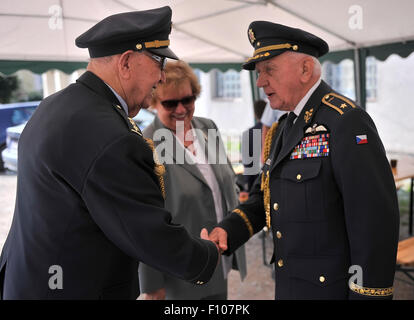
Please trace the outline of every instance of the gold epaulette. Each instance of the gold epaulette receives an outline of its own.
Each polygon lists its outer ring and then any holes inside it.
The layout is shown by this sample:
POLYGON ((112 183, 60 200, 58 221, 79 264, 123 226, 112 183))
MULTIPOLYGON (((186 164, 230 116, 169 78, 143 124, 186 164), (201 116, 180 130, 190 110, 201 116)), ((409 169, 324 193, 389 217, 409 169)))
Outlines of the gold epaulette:
POLYGON ((155 174, 158 178, 161 191, 164 199, 165 199, 165 186, 163 176, 165 173, 165 169, 164 165, 160 164, 158 157, 158 156, 154 147, 154 141, 148 138, 144 138, 147 143, 151 149, 153 153, 154 163, 155 163, 154 168, 154 172, 155 174))
POLYGON ((355 104, 347 98, 336 93, 332 92, 330 93, 325 95, 322 99, 322 103, 335 110, 341 115, 345 112, 353 108, 356 108, 355 104))
POLYGON ((231 211, 239 215, 244 221, 246 225, 249 232, 250 237, 252 237, 254 233, 253 228, 250 221, 249 220, 247 216, 242 210, 238 209, 233 209, 235 210, 231 211))
POLYGON ((369 296, 389 296, 393 295, 394 289, 393 287, 383 288, 374 288, 362 287, 352 282, 350 284, 350 289, 355 292, 362 295, 369 296))
MULTIPOLYGON (((266 225, 270 230, 270 194, 269 179, 270 181, 269 173, 269 169, 265 172, 262 172, 261 181, 261 191, 263 191, 263 197, 266 219, 266 225)), ((274 122, 266 135, 264 146, 264 162, 269 158, 272 142, 276 132, 278 126, 278 122, 274 122)))

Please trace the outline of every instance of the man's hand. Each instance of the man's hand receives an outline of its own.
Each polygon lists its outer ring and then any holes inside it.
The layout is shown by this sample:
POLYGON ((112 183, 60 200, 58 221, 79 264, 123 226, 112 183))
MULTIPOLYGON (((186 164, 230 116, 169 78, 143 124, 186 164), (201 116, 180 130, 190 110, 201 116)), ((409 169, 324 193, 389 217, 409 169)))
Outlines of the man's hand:
POLYGON ((165 288, 161 288, 151 293, 145 294, 144 295, 144 300, 165 300, 166 292, 165 293, 165 288))
POLYGON ((227 233, 223 228, 218 227, 214 228, 210 234, 209 235, 207 229, 203 228, 201 232, 200 236, 202 239, 209 240, 214 242, 218 248, 219 252, 222 253, 227 250, 227 233))

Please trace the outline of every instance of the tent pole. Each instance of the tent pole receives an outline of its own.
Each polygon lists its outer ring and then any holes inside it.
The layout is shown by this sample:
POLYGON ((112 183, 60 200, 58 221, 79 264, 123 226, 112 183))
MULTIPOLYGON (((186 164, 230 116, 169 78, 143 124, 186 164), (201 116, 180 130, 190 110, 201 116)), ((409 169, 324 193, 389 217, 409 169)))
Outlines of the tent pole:
POLYGON ((360 81, 360 67, 359 50, 360 49, 356 48, 354 50, 354 70, 355 90, 355 95, 356 101, 358 105, 361 105, 361 100, 360 81))
POLYGON ((354 66, 355 84, 356 102, 362 109, 366 110, 366 49, 360 48, 354 48, 354 66))
POLYGON ((259 91, 259 90, 256 85, 257 78, 257 74, 256 71, 253 71, 249 72, 250 76, 250 80, 252 95, 253 104, 258 100, 260 96, 259 91))

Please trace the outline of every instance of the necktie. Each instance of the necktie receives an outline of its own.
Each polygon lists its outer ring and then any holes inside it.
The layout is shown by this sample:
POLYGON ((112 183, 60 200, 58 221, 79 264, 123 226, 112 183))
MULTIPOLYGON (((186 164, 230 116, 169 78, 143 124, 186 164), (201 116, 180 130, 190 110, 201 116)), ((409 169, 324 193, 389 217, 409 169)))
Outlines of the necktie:
POLYGON ((293 111, 291 112, 290 112, 286 120, 286 123, 283 132, 283 145, 286 144, 288 136, 293 125, 293 123, 297 116, 296 115, 293 111))

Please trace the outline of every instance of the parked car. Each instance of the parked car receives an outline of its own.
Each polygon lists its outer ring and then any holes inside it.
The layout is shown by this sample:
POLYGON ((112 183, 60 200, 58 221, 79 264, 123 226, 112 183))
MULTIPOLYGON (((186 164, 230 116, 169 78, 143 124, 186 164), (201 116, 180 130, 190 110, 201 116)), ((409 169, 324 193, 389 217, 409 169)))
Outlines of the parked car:
POLYGON ((0 104, 0 171, 4 170, 4 163, 1 156, 2 152, 6 147, 6 131, 8 127, 19 125, 27 122, 41 101, 31 101, 29 102, 16 103, 8 104, 0 104))
MULTIPOLYGON (((6 148, 2 151, 1 155, 4 160, 4 167, 12 171, 17 171, 17 162, 18 156, 17 151, 19 138, 27 122, 26 120, 24 123, 19 125, 7 128, 6 148)), ((138 126, 142 130, 152 122, 156 114, 148 110, 142 109, 133 119, 138 126)))

